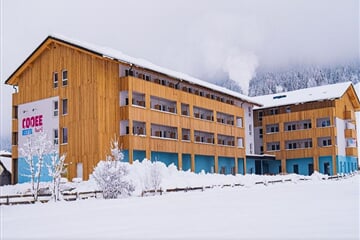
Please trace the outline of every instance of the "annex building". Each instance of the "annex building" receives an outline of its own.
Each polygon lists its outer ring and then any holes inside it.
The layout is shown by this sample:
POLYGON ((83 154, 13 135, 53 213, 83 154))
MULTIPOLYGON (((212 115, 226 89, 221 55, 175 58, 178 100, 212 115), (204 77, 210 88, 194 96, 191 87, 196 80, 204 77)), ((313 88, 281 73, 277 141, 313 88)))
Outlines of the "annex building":
MULTIPOLYGON (((358 155, 355 112, 360 110, 360 104, 359 99, 351 82, 334 84, 257 97, 253 98, 255 101, 262 103, 262 107, 257 107, 254 111, 255 153, 260 154, 272 154, 281 164, 281 172, 309 175, 315 170, 324 174, 333 175, 341 173, 348 173, 358 169, 358 155)), ((280 165, 273 164, 266 167, 271 174, 277 172, 280 165)))
POLYGON ((247 154, 254 154, 253 121, 253 106, 261 106, 254 99, 181 73, 162 68, 143 60, 130 57, 118 51, 66 38, 62 36, 48 36, 5 82, 17 89, 13 94, 12 147, 14 182, 29 181, 24 175, 26 171, 26 164, 19 151, 26 139, 37 132, 46 132, 58 149, 59 154, 66 153, 67 171, 69 180, 77 176, 87 180, 95 165, 109 153, 110 140, 117 134, 127 161, 141 160, 145 158, 163 162, 168 165, 173 163, 180 169, 186 170, 212 172, 227 174, 243 173, 247 171, 247 154))

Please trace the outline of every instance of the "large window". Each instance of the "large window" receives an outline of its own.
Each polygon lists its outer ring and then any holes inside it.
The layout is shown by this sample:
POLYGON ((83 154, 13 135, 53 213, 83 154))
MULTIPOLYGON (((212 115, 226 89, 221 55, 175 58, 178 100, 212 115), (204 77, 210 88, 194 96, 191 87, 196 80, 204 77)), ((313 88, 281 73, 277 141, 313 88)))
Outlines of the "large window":
POLYGON ((62 69, 62 84, 63 86, 67 86, 68 84, 68 72, 65 68, 63 71, 62 69))
POLYGON ((68 129, 66 128, 62 128, 62 142, 60 143, 65 144, 69 143, 68 142, 68 129))
POLYGON ((68 113, 68 99, 63 99, 62 102, 62 114, 65 115, 68 113))

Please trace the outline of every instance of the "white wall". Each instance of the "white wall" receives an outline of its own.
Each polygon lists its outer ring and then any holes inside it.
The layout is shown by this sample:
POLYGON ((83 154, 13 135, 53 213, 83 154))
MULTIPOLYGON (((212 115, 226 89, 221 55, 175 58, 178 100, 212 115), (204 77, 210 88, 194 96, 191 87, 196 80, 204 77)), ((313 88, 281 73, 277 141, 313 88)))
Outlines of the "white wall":
POLYGON ((59 140, 61 132, 59 128, 59 116, 61 113, 61 102, 58 96, 50 98, 40 100, 19 105, 18 108, 18 145, 20 149, 26 140, 27 137, 32 136, 36 132, 45 132, 50 140, 52 141, 54 136, 53 130, 58 128, 59 136, 59 140), (37 116, 41 116, 41 121, 40 123, 38 118, 37 126, 23 126, 23 122, 37 116), (59 112, 57 116, 54 116, 54 101, 58 101, 59 112))
POLYGON ((254 135, 253 116, 253 105, 246 103, 243 104, 244 114, 244 122, 245 134, 246 154, 254 154, 254 135), (251 125, 251 136, 249 133, 249 125, 251 125), (249 110, 250 107, 250 112, 249 110))
POLYGON ((335 118, 335 122, 337 131, 337 141, 338 151, 338 155, 345 156, 346 156, 346 141, 345 137, 346 121, 338 118, 335 118))

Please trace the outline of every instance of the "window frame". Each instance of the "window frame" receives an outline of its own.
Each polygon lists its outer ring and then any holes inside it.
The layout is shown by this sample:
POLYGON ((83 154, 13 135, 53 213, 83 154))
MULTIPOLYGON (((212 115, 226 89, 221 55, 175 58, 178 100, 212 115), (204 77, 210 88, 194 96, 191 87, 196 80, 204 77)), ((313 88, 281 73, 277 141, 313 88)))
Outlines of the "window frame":
POLYGON ((68 86, 68 71, 67 69, 63 69, 62 72, 62 85, 63 87, 68 86), (66 75, 66 77, 63 76, 66 75))
POLYGON ((54 72, 53 73, 53 88, 58 88, 59 81, 58 80, 58 72, 56 71, 54 72))

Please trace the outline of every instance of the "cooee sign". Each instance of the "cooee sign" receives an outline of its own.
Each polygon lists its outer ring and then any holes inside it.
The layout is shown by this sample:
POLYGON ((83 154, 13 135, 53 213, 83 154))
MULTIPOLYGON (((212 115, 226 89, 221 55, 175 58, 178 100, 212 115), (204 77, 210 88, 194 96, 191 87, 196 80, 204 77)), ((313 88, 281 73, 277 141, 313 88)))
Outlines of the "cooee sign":
POLYGON ((43 115, 39 115, 35 116, 29 117, 23 119, 22 122, 22 128, 25 129, 35 127, 42 126, 43 124, 43 115))

